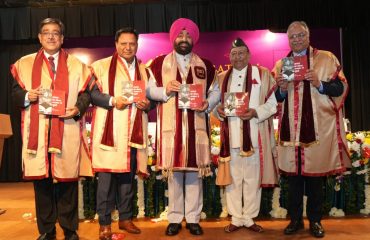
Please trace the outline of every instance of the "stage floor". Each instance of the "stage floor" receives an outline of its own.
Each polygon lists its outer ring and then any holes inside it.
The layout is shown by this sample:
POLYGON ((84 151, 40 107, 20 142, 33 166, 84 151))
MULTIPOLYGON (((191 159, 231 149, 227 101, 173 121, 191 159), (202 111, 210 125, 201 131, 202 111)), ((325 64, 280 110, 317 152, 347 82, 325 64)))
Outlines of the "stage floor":
MULTIPOLYGON (((233 239, 238 240, 257 239, 261 240, 272 239, 313 239, 307 229, 309 223, 305 219, 305 229, 292 236, 284 236, 283 231, 289 220, 277 220, 273 219, 263 220, 258 220, 259 224, 264 227, 265 233, 255 233, 243 228, 233 233, 225 233, 222 228, 229 223, 229 219, 211 219, 200 223, 204 231, 204 235, 200 236, 193 236, 184 228, 185 224, 178 235, 173 237, 167 237, 164 233, 168 223, 166 221, 155 223, 151 222, 150 219, 135 220, 135 222, 142 231, 139 235, 128 234, 119 230, 116 221, 112 225, 112 230, 117 233, 121 232, 125 234, 125 239, 129 240, 138 239, 147 240, 152 239, 154 240, 167 239, 177 240, 182 239, 196 239, 201 240, 210 239, 229 240, 233 239)), ((28 240, 37 239, 38 235, 37 226, 35 220, 34 195, 32 183, 0 183, 0 208, 5 209, 7 213, 0 215, 0 240, 7 240, 11 239, 24 240, 28 240), (31 213, 32 217, 28 220, 22 216, 26 213, 31 213)), ((370 239, 370 216, 343 217, 341 218, 325 218, 322 222, 326 232, 325 240, 333 239, 337 240, 370 239)), ((92 240, 98 239, 98 234, 99 224, 96 222, 80 222, 79 228, 78 232, 81 240, 92 240)), ((57 240, 64 239, 62 231, 57 224, 57 240)))

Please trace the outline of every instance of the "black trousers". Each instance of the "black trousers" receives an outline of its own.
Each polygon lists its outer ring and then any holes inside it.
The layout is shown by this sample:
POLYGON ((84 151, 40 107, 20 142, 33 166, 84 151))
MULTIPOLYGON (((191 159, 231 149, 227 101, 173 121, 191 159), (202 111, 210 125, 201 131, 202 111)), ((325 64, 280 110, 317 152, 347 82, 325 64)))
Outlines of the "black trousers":
POLYGON ((53 183, 51 176, 48 179, 36 180, 33 182, 34 186, 35 196, 37 223, 40 234, 49 233, 54 231, 57 219, 65 233, 76 231, 78 228, 78 182, 65 182, 53 183))
POLYGON ((322 217, 323 191, 323 185, 324 177, 317 177, 301 176, 301 158, 300 149, 299 147, 298 158, 298 175, 294 176, 288 176, 288 185, 289 183, 288 192, 288 202, 288 211, 292 221, 297 221, 302 220, 303 208, 303 196, 306 195, 307 197, 306 214, 309 221, 316 222, 320 222, 322 217))
POLYGON ((97 200, 97 212, 99 216, 99 225, 111 225, 111 212, 117 207, 119 214, 119 220, 124 220, 131 219, 133 215, 132 211, 133 209, 133 203, 134 189, 133 185, 135 176, 137 163, 136 158, 136 148, 131 148, 131 152, 130 167, 131 171, 127 173, 119 173, 99 172, 98 175, 97 200))

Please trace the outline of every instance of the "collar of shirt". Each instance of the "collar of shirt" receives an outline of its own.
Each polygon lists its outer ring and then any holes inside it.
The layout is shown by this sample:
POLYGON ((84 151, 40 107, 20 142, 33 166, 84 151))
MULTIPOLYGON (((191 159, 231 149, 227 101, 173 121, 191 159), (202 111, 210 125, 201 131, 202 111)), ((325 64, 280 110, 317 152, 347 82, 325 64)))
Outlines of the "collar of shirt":
POLYGON ((45 50, 44 53, 44 54, 47 60, 51 55, 54 59, 55 70, 57 70, 58 66, 59 51, 56 53, 52 55, 48 54, 45 50))
POLYGON ((130 65, 127 63, 126 59, 124 59, 124 58, 120 56, 120 57, 122 61, 125 65, 129 71, 134 70, 135 70, 136 64, 136 58, 134 58, 134 59, 130 65))
POLYGON ((307 52, 307 49, 302 50, 304 51, 299 52, 295 53, 297 52, 293 52, 293 56, 305 56, 307 52))
POLYGON ((232 78, 237 77, 235 78, 240 78, 244 80, 245 78, 248 66, 246 66, 246 67, 240 70, 238 70, 234 68, 233 67, 232 78))
POLYGON ((176 60, 179 65, 181 69, 181 72, 185 74, 187 74, 187 70, 190 62, 191 57, 191 53, 190 53, 186 55, 182 55, 176 52, 175 54, 176 56, 176 60))
POLYGON ((126 66, 130 76, 131 81, 134 81, 135 79, 135 73, 136 63, 136 59, 135 57, 133 61, 129 66, 128 64, 126 60, 127 59, 125 59, 121 57, 120 57, 125 66, 126 66))

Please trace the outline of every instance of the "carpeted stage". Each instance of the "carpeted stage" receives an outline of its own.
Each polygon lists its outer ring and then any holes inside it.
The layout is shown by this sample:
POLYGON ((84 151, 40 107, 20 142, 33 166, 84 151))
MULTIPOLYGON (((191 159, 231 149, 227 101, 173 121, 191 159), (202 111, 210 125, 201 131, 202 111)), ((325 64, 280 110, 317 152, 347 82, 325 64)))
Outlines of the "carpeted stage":
MULTIPOLYGON (((262 240, 271 239, 313 239, 307 229, 309 223, 305 220, 305 229, 292 236, 284 236, 283 231, 289 220, 264 219, 256 221, 265 228, 265 233, 255 233, 245 229, 241 229, 233 233, 225 233, 222 228, 229 223, 229 219, 212 219, 200 222, 205 234, 201 236, 193 236, 185 228, 185 222, 183 222, 183 228, 177 236, 171 237, 167 237, 164 233, 168 222, 162 222, 154 223, 147 219, 135 220, 136 224, 142 230, 142 234, 136 235, 125 233, 119 230, 116 221, 112 225, 112 230, 117 233, 124 233, 124 239, 130 240, 137 239, 147 240, 151 239, 155 240, 166 239, 176 240, 183 239, 194 239, 201 240, 210 239, 229 240, 233 239, 237 240, 256 239, 262 240)), ((0 215, 0 240, 8 240, 12 239, 23 240, 28 240, 37 239, 38 235, 37 226, 35 221, 34 196, 32 183, 0 183, 0 208, 5 209, 7 213, 0 215), (26 213, 31 213, 33 217, 29 218, 22 216, 26 213)), ((342 218, 325 218, 322 222, 326 232, 325 240, 333 239, 337 240, 370 239, 370 216, 349 216, 342 218)), ((81 240, 93 240, 98 239, 98 234, 99 224, 96 222, 82 222, 80 223, 78 232, 81 240)), ((57 225, 57 240, 64 239, 62 231, 57 225)))

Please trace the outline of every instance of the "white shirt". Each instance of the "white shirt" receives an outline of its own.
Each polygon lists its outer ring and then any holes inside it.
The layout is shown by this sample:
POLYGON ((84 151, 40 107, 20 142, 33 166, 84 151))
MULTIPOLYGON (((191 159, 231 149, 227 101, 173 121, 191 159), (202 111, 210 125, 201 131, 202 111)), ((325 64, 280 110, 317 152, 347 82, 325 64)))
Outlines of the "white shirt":
POLYGON ((189 70, 191 55, 191 53, 190 53, 186 55, 182 55, 176 52, 175 54, 177 63, 178 63, 179 68, 180 72, 183 82, 184 83, 186 83, 186 80, 189 70))
POLYGON ((134 81, 135 79, 135 77, 136 63, 135 58, 133 61, 129 66, 127 62, 124 58, 120 57, 122 61, 128 70, 131 81, 134 81))
MULTIPOLYGON (((271 95, 265 104, 259 105, 260 92, 261 82, 258 69, 252 72, 252 79, 256 80, 258 84, 252 84, 249 102, 249 108, 252 108, 256 110, 258 118, 253 118, 249 120, 250 124, 250 134, 253 148, 258 148, 258 123, 264 121, 269 117, 276 112, 277 101, 274 94, 271 95)), ((238 117, 228 117, 229 123, 230 143, 231 148, 239 148, 241 140, 242 134, 240 127, 242 120, 238 117)), ((243 83, 246 81, 246 77, 247 71, 252 71, 253 66, 251 70, 246 67, 239 71, 235 69, 232 70, 231 80, 230 87, 230 92, 242 92, 243 83)), ((247 88, 247 82, 246 85, 247 88)))

